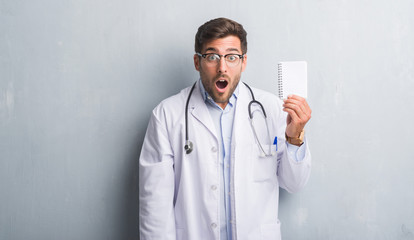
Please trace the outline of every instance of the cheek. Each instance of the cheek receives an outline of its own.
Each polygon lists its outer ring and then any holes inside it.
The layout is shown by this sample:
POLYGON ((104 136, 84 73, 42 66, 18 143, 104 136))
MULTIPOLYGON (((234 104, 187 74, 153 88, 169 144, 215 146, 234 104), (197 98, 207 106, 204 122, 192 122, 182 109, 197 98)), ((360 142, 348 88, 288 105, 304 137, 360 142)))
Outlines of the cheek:
POLYGON ((203 68, 200 67, 200 74, 201 74, 209 79, 214 77, 216 75, 216 71, 215 73, 214 69, 208 68, 207 69, 203 68))

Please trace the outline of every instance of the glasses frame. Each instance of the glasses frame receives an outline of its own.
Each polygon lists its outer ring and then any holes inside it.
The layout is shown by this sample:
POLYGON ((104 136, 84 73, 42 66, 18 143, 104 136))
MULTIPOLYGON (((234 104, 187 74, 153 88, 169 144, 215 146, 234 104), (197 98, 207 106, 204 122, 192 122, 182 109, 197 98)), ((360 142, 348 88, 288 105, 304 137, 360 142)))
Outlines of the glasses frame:
POLYGON ((196 54, 200 57, 206 59, 207 55, 214 55, 219 56, 219 59, 220 60, 216 61, 216 66, 218 65, 222 58, 223 56, 227 66, 228 64, 226 57, 230 55, 234 55, 239 57, 239 62, 235 65, 231 67, 235 67, 238 66, 243 59, 245 55, 246 54, 237 54, 231 53, 223 55, 222 55, 215 53, 208 53, 202 54, 197 52, 196 54))

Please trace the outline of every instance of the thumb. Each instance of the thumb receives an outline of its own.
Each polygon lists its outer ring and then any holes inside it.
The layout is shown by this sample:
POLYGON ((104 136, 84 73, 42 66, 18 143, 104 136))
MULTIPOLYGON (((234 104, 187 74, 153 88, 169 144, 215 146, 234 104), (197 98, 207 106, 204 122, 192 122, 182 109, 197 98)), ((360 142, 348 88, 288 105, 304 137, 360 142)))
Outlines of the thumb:
POLYGON ((292 119, 290 115, 291 114, 288 114, 286 120, 287 125, 289 125, 291 123, 292 119))

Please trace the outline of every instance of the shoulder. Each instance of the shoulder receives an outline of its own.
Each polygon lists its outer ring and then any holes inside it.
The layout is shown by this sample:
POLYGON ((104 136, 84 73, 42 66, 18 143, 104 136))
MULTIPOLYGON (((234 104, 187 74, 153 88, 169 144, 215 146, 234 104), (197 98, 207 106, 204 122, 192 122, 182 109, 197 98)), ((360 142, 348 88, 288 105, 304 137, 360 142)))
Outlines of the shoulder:
POLYGON ((264 103, 269 104, 269 103, 273 105, 273 104, 282 105, 283 103, 281 99, 279 97, 272 93, 264 90, 252 87, 251 87, 256 99, 257 100, 264 103))
POLYGON ((153 110, 153 115, 159 117, 167 115, 172 115, 173 113, 177 114, 177 112, 179 112, 184 111, 186 102, 191 86, 181 90, 180 92, 161 101, 153 110))

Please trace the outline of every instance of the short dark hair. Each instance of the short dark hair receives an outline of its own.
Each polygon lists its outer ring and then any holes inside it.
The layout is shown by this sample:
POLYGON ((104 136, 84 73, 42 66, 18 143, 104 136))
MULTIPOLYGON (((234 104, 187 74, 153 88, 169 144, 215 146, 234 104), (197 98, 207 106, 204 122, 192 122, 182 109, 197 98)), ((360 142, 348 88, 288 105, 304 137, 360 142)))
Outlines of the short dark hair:
POLYGON ((201 52, 204 44, 210 41, 222 38, 233 35, 240 39, 241 45, 242 54, 245 54, 247 51, 247 33, 244 29, 242 25, 232 20, 225 18, 217 18, 209 21, 205 23, 199 27, 195 37, 195 52, 201 52))

